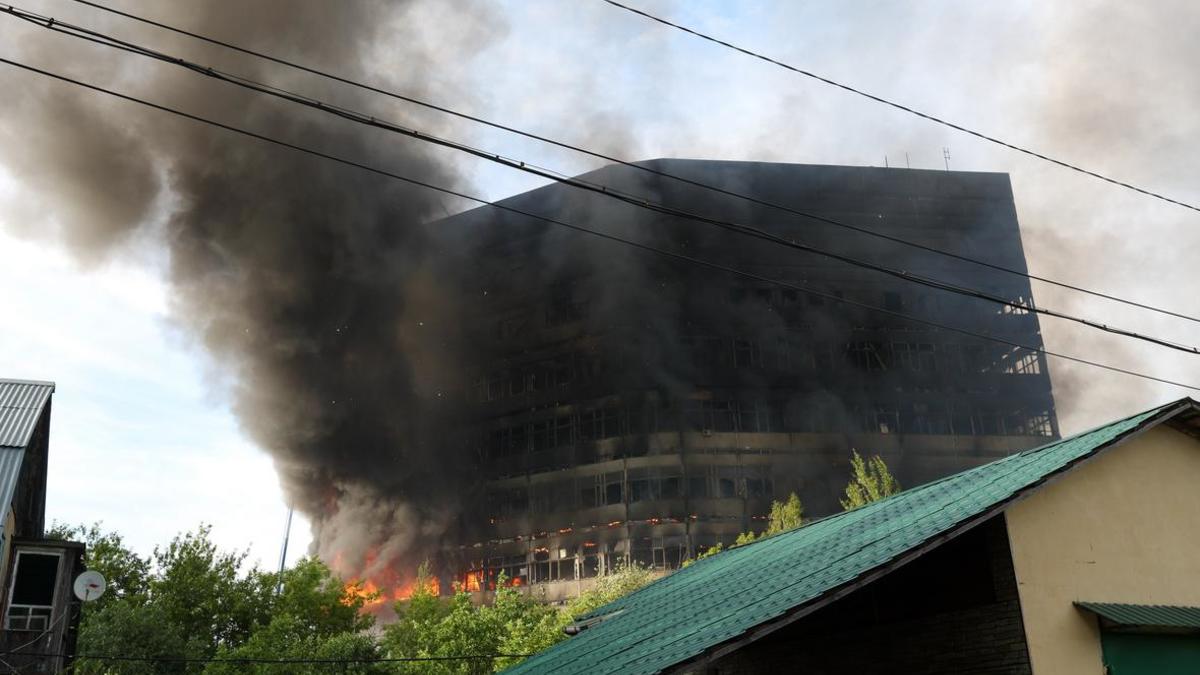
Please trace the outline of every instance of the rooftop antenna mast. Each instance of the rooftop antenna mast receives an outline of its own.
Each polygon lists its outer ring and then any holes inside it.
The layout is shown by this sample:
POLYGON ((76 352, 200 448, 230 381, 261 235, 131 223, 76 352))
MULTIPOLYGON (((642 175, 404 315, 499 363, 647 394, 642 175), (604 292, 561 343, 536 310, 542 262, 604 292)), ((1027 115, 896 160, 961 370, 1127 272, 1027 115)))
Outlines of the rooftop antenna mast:
POLYGON ((282 590, 282 576, 285 568, 286 558, 294 509, 293 505, 289 504, 280 556, 276 589, 276 595, 280 594, 282 590))
POLYGON ((945 166, 946 170, 949 171, 949 162, 951 157, 949 147, 943 147, 943 154, 945 166))

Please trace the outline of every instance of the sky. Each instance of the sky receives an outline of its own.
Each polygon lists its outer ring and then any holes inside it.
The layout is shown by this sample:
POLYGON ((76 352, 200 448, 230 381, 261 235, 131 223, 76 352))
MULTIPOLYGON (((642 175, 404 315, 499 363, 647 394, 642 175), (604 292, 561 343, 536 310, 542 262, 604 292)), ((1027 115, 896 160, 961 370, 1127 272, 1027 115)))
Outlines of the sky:
MULTIPOLYGON (((1041 275, 1190 314, 1200 314, 1192 252, 1200 242, 1198 214, 1046 164, 736 54, 592 0, 482 0, 456 3, 419 2, 402 18, 405 40, 426 40, 438 58, 414 64, 404 60, 406 46, 382 31, 363 70, 383 84, 421 77, 439 103, 629 159, 679 157, 944 169, 948 150, 950 169, 1010 173, 1030 269, 1041 275), (463 35, 473 36, 473 51, 462 51, 463 35)), ((47 516, 66 523, 102 521, 145 554, 178 532, 208 522, 221 546, 249 549, 252 558, 275 565, 287 509, 271 457, 253 442, 232 411, 230 370, 175 315, 165 250, 152 236, 132 238, 104 259, 80 259, 63 246, 67 193, 56 191, 54 177, 28 174, 16 153, 0 152, 0 376, 56 381, 47 516)), ((1193 76, 1200 11, 1190 2, 871 2, 628 2, 801 67, 1003 138, 1194 203, 1200 201, 1196 172, 1200 81, 1193 76)), ((1186 390, 1052 360, 1050 366, 1062 428, 1068 433, 1187 394, 1186 390)), ((1200 383, 1195 358, 1047 319, 1041 321, 1048 348, 1178 380, 1200 383)), ((371 113, 430 127, 465 141, 572 175, 598 166, 599 161, 375 98, 371 113)), ((1037 303, 1184 342, 1199 342, 1193 324, 1036 284, 1037 303)), ((493 165, 445 154, 475 192, 491 200, 532 188, 541 183, 493 165)), ((109 19, 69 1, 29 0, 24 7, 70 21, 101 21, 140 39, 155 40, 157 33, 109 19)), ((40 31, 0 16, 0 56, 35 60, 40 31)), ((13 148, 26 137, 30 121, 0 101, 0 134, 13 148)), ((186 26, 187 18, 158 3, 119 2, 127 10, 186 26)), ((112 57, 74 46, 65 58, 78 74, 102 77, 89 60, 112 57)), ((0 89, 18 98, 34 76, 0 70, 0 89)), ((290 559, 303 554, 309 542, 308 523, 300 516, 293 527, 290 559)), ((320 51, 297 43, 286 56, 319 65, 320 51)), ((113 107, 113 116, 152 115, 113 107)), ((134 83, 113 75, 113 86, 134 83)), ((304 21, 302 12, 279 23, 304 21)))

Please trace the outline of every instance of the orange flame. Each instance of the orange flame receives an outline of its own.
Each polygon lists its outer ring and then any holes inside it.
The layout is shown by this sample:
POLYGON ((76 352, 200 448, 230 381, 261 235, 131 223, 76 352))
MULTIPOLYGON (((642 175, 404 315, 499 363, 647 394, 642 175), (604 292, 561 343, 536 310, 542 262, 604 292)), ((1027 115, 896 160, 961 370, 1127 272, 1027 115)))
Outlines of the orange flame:
POLYGON ((470 592, 474 592, 482 590, 483 580, 483 571, 468 571, 464 578, 462 586, 463 590, 470 592))
MULTIPOLYGON (((363 609, 370 610, 380 606, 389 601, 402 601, 409 600, 416 591, 418 581, 414 580, 404 585, 395 587, 390 592, 382 591, 376 583, 370 580, 354 581, 345 584, 342 601, 347 607, 361 600, 363 609)), ((435 578, 429 578, 424 585, 424 591, 428 594, 436 597, 441 595, 440 581, 435 578)))

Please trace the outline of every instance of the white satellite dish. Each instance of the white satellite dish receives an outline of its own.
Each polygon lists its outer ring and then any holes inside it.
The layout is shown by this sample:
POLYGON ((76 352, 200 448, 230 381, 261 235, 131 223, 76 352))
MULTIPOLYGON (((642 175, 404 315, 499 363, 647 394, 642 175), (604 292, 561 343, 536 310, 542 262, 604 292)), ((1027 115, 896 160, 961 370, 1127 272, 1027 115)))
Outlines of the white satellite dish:
POLYGON ((102 596, 106 588, 106 579, 98 572, 91 569, 80 574, 73 583, 73 590, 76 597, 85 602, 93 601, 102 596))

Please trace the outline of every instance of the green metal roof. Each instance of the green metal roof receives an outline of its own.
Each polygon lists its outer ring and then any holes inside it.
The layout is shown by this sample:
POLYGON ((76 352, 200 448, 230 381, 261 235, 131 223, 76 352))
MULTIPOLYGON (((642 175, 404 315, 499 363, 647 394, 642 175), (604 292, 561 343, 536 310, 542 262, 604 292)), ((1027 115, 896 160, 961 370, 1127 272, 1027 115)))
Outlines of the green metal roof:
POLYGON ((1093 613, 1114 624, 1124 627, 1148 627, 1193 630, 1200 631, 1200 607, 1152 605, 1141 605, 1110 603, 1075 602, 1076 605, 1093 613))
POLYGON ((655 673, 697 657, 710 648, 743 638, 752 629, 805 608, 834 591, 848 588, 902 556, 1003 506, 1010 499, 1132 433, 1196 404, 1184 399, 1042 447, 1012 455, 799 528, 705 558, 588 615, 613 615, 514 667, 510 673, 655 673))

